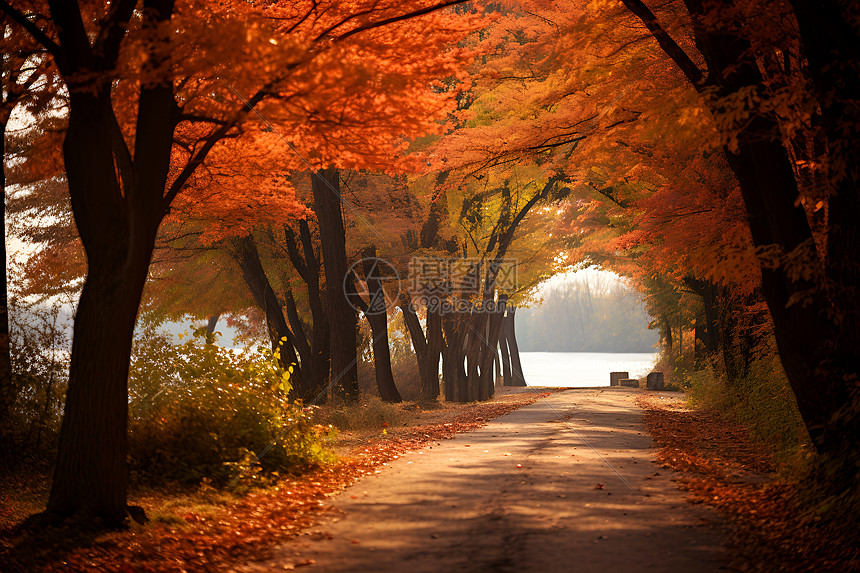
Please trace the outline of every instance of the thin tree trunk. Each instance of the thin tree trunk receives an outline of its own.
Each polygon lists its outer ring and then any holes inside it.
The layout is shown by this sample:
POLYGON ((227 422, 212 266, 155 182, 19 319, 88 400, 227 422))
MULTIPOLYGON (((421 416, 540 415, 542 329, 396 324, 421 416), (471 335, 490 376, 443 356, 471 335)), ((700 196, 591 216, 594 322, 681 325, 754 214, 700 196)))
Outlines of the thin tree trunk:
POLYGON ((501 355, 501 367, 503 382, 503 386, 513 386, 511 360, 508 343, 508 326, 509 320, 507 316, 506 316, 503 323, 502 333, 500 337, 499 343, 501 355))
POLYGON ((308 293, 308 302, 311 314, 312 328, 310 335, 310 360, 304 365, 302 373, 307 393, 300 398, 320 400, 325 398, 324 392, 329 372, 330 347, 329 322, 325 312, 320 289, 320 274, 321 266, 315 251, 308 220, 303 218, 299 223, 299 234, 298 239, 290 226, 284 225, 286 246, 291 262, 306 286, 308 293))
POLYGON ((403 314, 404 322, 410 335, 410 339, 416 358, 416 362, 419 373, 420 386, 419 393, 422 393, 424 387, 427 367, 427 344, 425 335, 420 323, 420 320, 411 300, 407 296, 399 306, 403 314))
POLYGON ((221 314, 216 314, 210 316, 207 321, 206 330, 207 334, 211 336, 215 334, 215 329, 221 314))
POLYGON ((377 385, 381 398, 387 402, 400 403, 402 399, 394 381, 391 363, 387 319, 387 303, 379 275, 378 262, 375 247, 370 247, 363 252, 363 265, 370 299, 363 310, 371 328, 374 363, 377 385))
POLYGON ((7 416, 16 398, 16 390, 13 384, 10 347, 8 310, 7 271, 6 261, 7 259, 6 244, 5 215, 6 181, 5 172, 5 132, 8 121, 8 113, 4 108, 4 115, 0 119, 0 192, 2 196, 0 200, 0 262, 2 262, 2 271, 0 271, 0 424, 4 424, 7 416))
POLYGON ((667 318, 661 316, 660 321, 660 328, 661 340, 665 356, 671 360, 673 357, 673 338, 671 326, 667 318))
MULTIPOLYGON (((252 234, 230 240, 232 244, 231 254, 242 271, 243 277, 251 292, 256 304, 265 313, 273 350, 279 350, 280 356, 279 360, 284 370, 294 365, 293 384, 301 380, 301 363, 296 351, 298 347, 297 335, 290 330, 280 304, 270 283, 261 262, 255 239, 252 234)), ((300 331, 299 335, 304 336, 300 331)))
POLYGON ((705 317, 704 312, 702 311, 696 313, 696 321, 694 327, 693 342, 694 364, 696 369, 699 370, 703 368, 705 364, 707 356, 705 317))
POLYGON ((347 272, 346 241, 341 204, 339 171, 334 168, 320 170, 312 175, 312 185, 315 209, 319 226, 322 258, 325 271, 327 314, 330 326, 331 348, 330 376, 336 392, 347 401, 358 401, 359 389, 357 379, 357 356, 356 341, 357 313, 348 300, 344 287, 347 272))
POLYGON ((509 318, 507 337, 511 359, 512 371, 512 386, 519 387, 523 387, 527 386, 522 368, 516 335, 515 324, 515 319, 516 307, 512 306, 508 308, 509 318))

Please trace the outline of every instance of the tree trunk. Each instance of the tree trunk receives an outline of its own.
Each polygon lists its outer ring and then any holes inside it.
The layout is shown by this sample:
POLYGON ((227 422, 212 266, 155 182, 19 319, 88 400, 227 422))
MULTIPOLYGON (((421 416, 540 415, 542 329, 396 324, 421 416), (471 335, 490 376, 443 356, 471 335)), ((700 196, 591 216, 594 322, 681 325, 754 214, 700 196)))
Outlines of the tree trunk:
POLYGON ((692 277, 687 277, 683 280, 688 287, 701 297, 705 315, 697 320, 696 328, 697 332, 696 337, 703 342, 705 353, 710 355, 720 350, 720 344, 718 287, 713 282, 692 277))
POLYGON ((242 271, 243 278, 248 286, 257 306, 263 311, 266 317, 269 334, 273 349, 280 351, 280 364, 285 370, 294 364, 293 385, 297 388, 301 388, 301 370, 302 364, 296 352, 298 345, 296 334, 292 332, 288 326, 280 304, 270 283, 261 262, 255 239, 252 234, 246 236, 232 239, 232 256, 242 271))
POLYGON ((146 273, 146 261, 136 274, 126 275, 121 267, 91 260, 87 279, 77 309, 65 410, 60 431, 58 456, 48 507, 49 512, 65 517, 75 514, 101 518, 109 525, 122 524, 126 517, 127 471, 126 467, 128 404, 127 380, 133 331, 146 273))
POLYGON ((396 403, 403 402, 400 394, 396 387, 391 366, 390 352, 387 322, 387 303, 379 274, 378 261, 375 247, 370 247, 363 252, 363 267, 365 275, 370 299, 363 310, 371 328, 374 365, 378 390, 383 401, 396 403))
POLYGON ((0 273, 0 425, 5 425, 6 418, 16 398, 16 390, 13 383, 11 362, 8 311, 7 271, 6 262, 7 258, 6 247, 5 212, 6 185, 5 170, 5 132, 8 120, 8 114, 4 111, 4 117, 0 117, 0 192, 2 196, 0 200, 0 262, 2 262, 2 269, 0 273))
POLYGON ((209 317, 207 321, 206 330, 207 334, 211 336, 215 334, 215 329, 218 321, 220 317, 220 314, 216 314, 209 317))
POLYGON ((454 313, 446 313, 441 317, 444 331, 444 344, 442 348, 443 368, 442 366, 446 401, 459 402, 468 402, 467 380, 465 366, 465 355, 463 347, 463 337, 461 329, 460 317, 454 313))
POLYGON ((404 321, 410 336, 410 340, 415 354, 421 387, 422 390, 425 382, 425 372, 427 369, 427 344, 424 332, 421 326, 419 318, 411 300, 407 297, 400 305, 400 309, 403 314, 404 321))
POLYGON ((508 325, 509 321, 507 315, 503 322, 503 327, 499 342, 501 357, 501 366, 503 382, 503 386, 513 386, 511 359, 509 350, 508 339, 508 325))
POLYGON ((495 308, 493 312, 488 312, 487 321, 486 337, 483 348, 483 357, 481 365, 481 400, 491 399, 495 393, 496 380, 494 376, 494 367, 498 362, 498 342, 504 320, 505 312, 504 310, 507 299, 507 295, 499 295, 498 301, 499 305, 495 308))
MULTIPOLYGON (((108 525, 121 525, 126 519, 127 472, 126 467, 128 406, 127 380, 134 327, 163 206, 160 201, 167 175, 171 132, 161 141, 157 123, 142 116, 137 136, 140 146, 135 160, 133 179, 129 176, 121 193, 111 136, 113 113, 109 96, 96 93, 71 92, 69 122, 63 149, 73 213, 87 255, 88 273, 76 312, 67 395, 59 439, 58 454, 47 511, 63 517, 75 514, 100 518, 108 525)), ((144 116, 168 107, 172 100, 164 87, 156 86, 140 95, 149 102, 144 116)))
POLYGON ((526 387, 527 385, 525 380, 520 358, 520 354, 518 348, 518 344, 516 339, 515 320, 516 307, 510 306, 508 309, 508 314, 507 339, 511 358, 512 372, 512 386, 519 387, 526 387))
POLYGON ((410 300, 400 305, 404 315, 404 320, 409 331, 418 364, 419 375, 421 383, 419 390, 419 400, 426 401, 432 401, 437 399, 440 393, 439 378, 439 363, 441 352, 442 335, 441 330, 441 315, 428 309, 426 321, 427 332, 426 338, 417 314, 410 300))
POLYGON ((671 325, 665 317, 661 317, 659 320, 661 342, 664 354, 667 358, 671 360, 673 356, 673 339, 671 325))
POLYGON ((331 348, 330 377, 332 384, 336 384, 335 390, 345 401, 357 401, 359 392, 357 377, 357 358, 356 341, 357 313, 348 301, 344 286, 348 267, 346 257, 346 241, 341 204, 339 171, 334 168, 320 170, 312 175, 312 185, 315 209, 319 225, 322 259, 325 271, 327 314, 330 326, 331 348))
POLYGON ((706 359, 708 355, 707 350, 705 319, 704 310, 696 313, 696 321, 694 327, 693 341, 694 361, 696 370, 701 370, 706 365, 706 359))
MULTIPOLYGON (((812 441, 819 452, 834 457, 854 451, 860 430, 860 418, 852 405, 854 390, 848 380, 856 380, 858 373, 857 295, 845 296, 855 285, 858 251, 856 227, 858 216, 856 187, 846 182, 830 198, 830 230, 825 277, 796 279, 785 262, 778 267, 762 265, 762 290, 773 320, 779 354, 812 441)), ((759 114, 752 117, 737 136, 737 148, 724 150, 726 157, 740 184, 755 246, 771 248, 776 245, 784 255, 800 256, 802 252, 814 253, 815 246, 808 220, 799 200, 798 188, 791 160, 779 138, 779 126, 771 115, 759 114)), ((763 85, 763 80, 749 42, 725 30, 707 27, 706 20, 697 17, 705 12, 699 0, 686 0, 693 17, 696 41, 722 96, 763 85)), ((834 30, 844 31, 847 22, 827 20, 828 9, 820 10, 806 2, 794 2, 805 9, 798 12, 805 47, 814 54, 810 60, 814 79, 819 78, 815 68, 819 58, 847 56, 848 47, 834 44, 834 30), (823 46, 827 56, 819 51, 823 46)), ((848 92, 835 97, 830 93, 822 103, 825 117, 835 101, 851 102, 856 107, 859 94, 854 93, 857 77, 843 84, 848 92)), ((845 118, 834 117, 828 135, 839 139, 829 141, 832 147, 841 141, 845 118)), ((856 145, 852 145, 850 153, 856 153, 856 145)))
POLYGON ((856 127, 860 119, 860 77, 857 66, 860 59, 860 33, 856 26, 856 12, 851 2, 792 0, 810 73, 821 108, 821 122, 829 143, 830 183, 827 214, 829 227, 825 263, 827 292, 819 293, 819 302, 813 308, 817 315, 804 314, 780 319, 779 329, 785 331, 780 352, 786 372, 798 397, 812 437, 819 450, 834 456, 857 456, 857 438, 860 434, 860 414, 857 397, 860 372, 860 298, 857 294, 857 286, 860 282, 860 174, 860 139, 856 127), (808 331, 797 320, 821 323, 823 317, 827 317, 826 330, 820 326, 808 331), (783 355, 799 347, 805 348, 805 354, 794 358, 783 355), (812 338, 824 334, 830 334, 829 338, 812 338))
POLYGON ((286 246, 291 262, 306 286, 308 293, 308 302, 311 314, 312 326, 310 336, 310 359, 304 364, 302 374, 307 392, 299 398, 306 399, 311 398, 318 401, 325 398, 324 391, 327 385, 329 370, 330 348, 329 322, 325 312, 320 289, 320 274, 321 266, 316 254, 308 220, 303 218, 299 223, 299 234, 298 239, 290 226, 284 225, 286 246))

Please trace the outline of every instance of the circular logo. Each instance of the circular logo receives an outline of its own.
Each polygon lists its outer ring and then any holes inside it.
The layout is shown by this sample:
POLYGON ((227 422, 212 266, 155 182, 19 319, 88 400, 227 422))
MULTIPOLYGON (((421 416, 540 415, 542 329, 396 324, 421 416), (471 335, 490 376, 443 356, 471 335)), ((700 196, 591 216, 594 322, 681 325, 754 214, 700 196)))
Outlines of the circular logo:
POLYGON ((381 314, 397 305, 400 293, 400 276, 394 266, 382 259, 375 257, 367 257, 357 261, 348 268, 343 284, 343 291, 349 304, 356 310, 369 314, 381 314))

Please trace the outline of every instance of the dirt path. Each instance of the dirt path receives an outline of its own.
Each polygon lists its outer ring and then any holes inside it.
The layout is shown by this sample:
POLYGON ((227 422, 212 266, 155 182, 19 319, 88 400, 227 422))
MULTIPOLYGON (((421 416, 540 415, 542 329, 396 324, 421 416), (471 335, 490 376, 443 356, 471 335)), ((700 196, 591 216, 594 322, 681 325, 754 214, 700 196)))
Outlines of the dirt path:
POLYGON ((624 389, 584 389, 561 392, 495 420, 484 427, 401 457, 375 476, 363 479, 331 500, 342 515, 277 550, 275 559, 247 567, 251 570, 280 571, 307 564, 314 570, 329 572, 539 572, 602 573, 652 571, 705 573, 720 570, 722 533, 715 517, 706 507, 689 505, 671 479, 670 471, 654 465, 650 438, 643 428, 641 411, 634 403, 636 391, 624 389))

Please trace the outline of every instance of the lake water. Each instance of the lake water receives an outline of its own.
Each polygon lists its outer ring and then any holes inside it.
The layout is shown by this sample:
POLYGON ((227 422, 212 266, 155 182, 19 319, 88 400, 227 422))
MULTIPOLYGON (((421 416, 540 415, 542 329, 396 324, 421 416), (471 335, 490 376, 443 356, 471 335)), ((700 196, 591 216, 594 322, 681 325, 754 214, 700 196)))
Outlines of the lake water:
POLYGON ((609 372, 628 371, 631 378, 641 378, 651 371, 657 357, 656 353, 594 353, 572 352, 523 352, 520 357, 527 386, 579 387, 609 386, 609 372))

